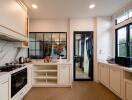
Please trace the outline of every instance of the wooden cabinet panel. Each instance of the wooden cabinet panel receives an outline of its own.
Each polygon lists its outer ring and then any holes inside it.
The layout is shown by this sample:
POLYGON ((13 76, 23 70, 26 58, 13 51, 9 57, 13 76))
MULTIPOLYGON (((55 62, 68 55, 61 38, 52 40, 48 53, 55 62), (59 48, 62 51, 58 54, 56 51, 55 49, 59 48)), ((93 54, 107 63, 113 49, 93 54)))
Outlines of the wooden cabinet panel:
POLYGON ((109 85, 109 66, 107 66, 104 64, 100 64, 100 82, 104 84, 104 85, 108 87, 109 85))
POLYGON ((132 81, 128 80, 125 80, 125 100, 132 100, 132 81))
POLYGON ((59 65, 58 74, 58 83, 61 84, 70 84, 70 65, 59 65))
POLYGON ((8 94, 9 96, 8 92, 8 88, 9 90, 8 85, 8 81, 0 83, 0 100, 8 100, 8 94))
POLYGON ((122 83, 121 75, 121 71, 115 68, 110 68, 110 87, 112 90, 112 91, 116 93, 116 94, 121 96, 121 90, 122 86, 121 83, 122 85, 121 81, 122 83))

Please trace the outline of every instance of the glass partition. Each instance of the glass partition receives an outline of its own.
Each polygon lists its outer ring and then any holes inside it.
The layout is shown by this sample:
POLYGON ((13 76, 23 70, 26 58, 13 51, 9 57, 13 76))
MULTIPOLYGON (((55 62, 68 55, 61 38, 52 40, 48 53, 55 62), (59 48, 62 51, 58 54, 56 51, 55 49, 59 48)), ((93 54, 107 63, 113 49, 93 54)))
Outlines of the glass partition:
POLYGON ((67 57, 67 33, 65 32, 44 32, 38 33, 40 32, 36 33, 38 32, 30 32, 29 39, 29 57, 33 59, 42 59, 46 57, 47 56, 59 58, 61 55, 61 58, 66 59, 67 57))

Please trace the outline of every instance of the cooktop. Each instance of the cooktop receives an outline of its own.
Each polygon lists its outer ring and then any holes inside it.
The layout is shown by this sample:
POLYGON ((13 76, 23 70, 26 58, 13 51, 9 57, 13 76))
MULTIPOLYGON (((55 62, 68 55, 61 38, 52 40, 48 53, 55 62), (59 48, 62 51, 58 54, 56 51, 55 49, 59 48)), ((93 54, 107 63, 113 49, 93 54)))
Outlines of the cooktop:
POLYGON ((0 72, 9 72, 18 68, 20 68, 24 66, 23 64, 15 64, 9 63, 11 64, 6 64, 5 66, 1 66, 0 68, 0 72))

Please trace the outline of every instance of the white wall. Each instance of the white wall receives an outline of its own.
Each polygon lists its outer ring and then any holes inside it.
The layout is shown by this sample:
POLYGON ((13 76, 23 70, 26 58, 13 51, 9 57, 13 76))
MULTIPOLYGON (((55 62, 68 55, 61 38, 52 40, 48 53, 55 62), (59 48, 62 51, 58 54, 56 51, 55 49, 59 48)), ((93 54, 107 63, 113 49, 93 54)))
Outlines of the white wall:
POLYGON ((112 41, 113 41, 112 26, 112 22, 111 17, 97 17, 97 58, 98 60, 101 59, 105 60, 106 59, 109 57, 112 57, 113 55, 113 45, 112 47, 113 43, 112 41))
POLYGON ((67 20, 62 20, 64 19, 60 20, 60 19, 46 20, 42 19, 44 20, 35 19, 31 19, 29 22, 29 27, 30 25, 29 31, 32 32, 67 32, 67 20))
POLYGON ((77 18, 75 19, 70 19, 70 61, 73 62, 73 35, 74 31, 93 31, 94 33, 93 32, 94 38, 94 80, 97 81, 98 80, 97 77, 98 77, 96 73, 97 73, 97 69, 96 58, 97 60, 96 55, 96 19, 94 18, 83 18, 81 19, 77 18))

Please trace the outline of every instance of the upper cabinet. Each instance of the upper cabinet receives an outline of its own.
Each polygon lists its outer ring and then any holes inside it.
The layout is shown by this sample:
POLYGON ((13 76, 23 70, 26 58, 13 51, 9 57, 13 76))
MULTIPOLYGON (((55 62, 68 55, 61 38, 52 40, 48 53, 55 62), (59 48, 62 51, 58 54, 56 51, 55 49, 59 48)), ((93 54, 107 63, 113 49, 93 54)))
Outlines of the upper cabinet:
POLYGON ((21 1, 17 0, 2 0, 0 4, 1 9, 0 10, 1 14, 0 12, 0 34, 3 35, 10 37, 8 38, 13 38, 13 39, 25 41, 27 36, 28 36, 28 30, 27 32, 28 28, 27 23, 28 23, 27 16, 27 9, 25 5, 23 5, 23 3, 21 1))

